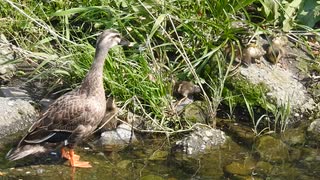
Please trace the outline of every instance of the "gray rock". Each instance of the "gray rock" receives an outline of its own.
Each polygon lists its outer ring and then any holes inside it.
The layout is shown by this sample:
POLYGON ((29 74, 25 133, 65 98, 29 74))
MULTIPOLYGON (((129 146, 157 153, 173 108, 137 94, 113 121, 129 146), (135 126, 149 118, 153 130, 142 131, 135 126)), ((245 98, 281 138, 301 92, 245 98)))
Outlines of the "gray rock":
POLYGON ((220 130, 201 125, 199 125, 194 127, 195 130, 186 137, 176 142, 174 147, 172 147, 176 150, 180 150, 184 152, 189 155, 196 155, 196 154, 205 152, 207 150, 218 146, 224 144, 227 138, 224 132, 220 130))
POLYGON ((296 76, 289 70, 282 68, 278 66, 270 66, 263 64, 253 64, 248 67, 240 67, 240 71, 242 75, 246 77, 251 83, 256 84, 262 83, 266 85, 270 91, 270 92, 266 95, 275 100, 275 104, 280 107, 280 106, 284 106, 289 102, 290 107, 299 111, 304 112, 312 110, 315 108, 315 103, 313 99, 309 97, 305 87, 298 81, 296 76))
POLYGON ((32 124, 36 119, 37 113, 34 107, 27 101, 19 99, 10 98, 6 98, 0 97, 0 115, 1 113, 0 120, 0 138, 26 128, 32 124))
POLYGON ((95 142, 96 145, 101 146, 107 149, 108 150, 112 150, 118 148, 122 148, 133 142, 135 142, 138 140, 137 139, 133 131, 132 130, 131 126, 130 126, 126 124, 121 124, 116 128, 118 129, 106 131, 102 133, 100 138, 95 142))
POLYGON ((26 90, 21 89, 17 87, 0 87, 0 97, 5 97, 13 99, 21 99, 30 101, 31 99, 31 98, 28 94, 26 90))
POLYGON ((309 126, 307 130, 307 133, 309 137, 309 139, 319 142, 320 142, 320 119, 317 119, 313 121, 309 126))
POLYGON ((11 46, 12 46, 6 39, 2 33, 0 36, 0 84, 2 84, 8 82, 14 74, 16 70, 16 68, 14 64, 9 62, 14 60, 14 51, 13 51, 11 46))

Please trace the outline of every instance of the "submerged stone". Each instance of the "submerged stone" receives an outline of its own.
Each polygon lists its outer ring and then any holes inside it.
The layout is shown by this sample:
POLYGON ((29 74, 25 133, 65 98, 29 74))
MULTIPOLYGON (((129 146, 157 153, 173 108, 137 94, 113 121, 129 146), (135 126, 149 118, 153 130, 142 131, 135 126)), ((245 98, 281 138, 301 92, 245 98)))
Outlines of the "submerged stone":
POLYGON ((169 153, 167 152, 169 151, 165 151, 157 150, 149 157, 149 160, 166 160, 169 153))
POLYGON ((246 163, 232 162, 232 163, 224 167, 224 170, 225 174, 234 176, 235 175, 251 175, 254 168, 254 163, 250 162, 252 163, 246 163))
POLYGON ((261 159, 265 161, 272 162, 283 162, 288 160, 289 158, 289 151, 287 145, 280 140, 275 138, 271 136, 263 136, 259 138, 255 145, 255 148, 261 159))
POLYGON ((123 160, 119 162, 118 162, 116 166, 119 168, 124 169, 125 169, 133 162, 130 160, 123 160))
POLYGON ((141 179, 139 180, 163 180, 165 179, 161 177, 156 175, 148 175, 141 177, 141 179))
POLYGON ((258 173, 258 175, 267 175, 271 173, 273 168, 272 164, 271 164, 268 162, 263 161, 259 161, 256 165, 255 170, 256 173, 258 173))
POLYGON ((299 128, 294 128, 296 129, 287 129, 282 135, 281 139, 285 142, 290 145, 301 145, 305 143, 305 138, 306 138, 304 130, 299 128))

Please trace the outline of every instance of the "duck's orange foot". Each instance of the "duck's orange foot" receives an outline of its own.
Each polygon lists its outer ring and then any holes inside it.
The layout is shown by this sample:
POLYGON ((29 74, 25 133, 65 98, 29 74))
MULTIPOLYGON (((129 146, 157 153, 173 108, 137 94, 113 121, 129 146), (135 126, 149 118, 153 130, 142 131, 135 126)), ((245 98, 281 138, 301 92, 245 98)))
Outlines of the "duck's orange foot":
POLYGON ((83 161, 78 161, 80 160, 77 161, 73 160, 75 161, 68 160, 70 161, 70 165, 73 167, 84 168, 91 168, 92 167, 89 162, 83 161))
POLYGON ((79 155, 74 154, 74 150, 72 149, 70 149, 68 155, 69 153, 69 158, 70 156, 69 161, 71 166, 73 167, 86 168, 90 168, 92 167, 89 162, 83 161, 79 161, 80 157, 79 155))
MULTIPOLYGON (((70 155, 68 151, 66 151, 63 147, 61 150, 61 157, 66 159, 70 160, 70 155)), ((77 161, 80 159, 80 156, 76 154, 73 154, 73 158, 76 162, 77 161)))

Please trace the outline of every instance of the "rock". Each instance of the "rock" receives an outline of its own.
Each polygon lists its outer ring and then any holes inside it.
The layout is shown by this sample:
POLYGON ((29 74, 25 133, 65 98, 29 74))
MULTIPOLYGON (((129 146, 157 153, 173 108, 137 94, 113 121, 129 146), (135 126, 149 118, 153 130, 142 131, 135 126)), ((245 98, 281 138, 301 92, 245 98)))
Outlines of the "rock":
POLYGON ((232 163, 224 167, 224 170, 225 174, 230 175, 251 175, 255 166, 255 164, 253 162, 247 163, 232 162, 232 163))
POLYGON ((304 130, 305 129, 300 128, 297 128, 293 129, 288 129, 284 132, 282 133, 281 140, 290 145, 300 145, 304 144, 306 140, 305 141, 306 136, 304 130))
POLYGON ((184 119, 192 123, 199 123, 206 124, 207 119, 206 118, 206 109, 203 107, 206 107, 203 102, 199 101, 197 101, 195 102, 190 104, 185 107, 183 114, 184 119))
POLYGON ((28 95, 27 91, 16 87, 0 87, 0 97, 10 97, 12 99, 20 99, 30 101, 31 99, 32 98, 28 95))
POLYGON ((319 144, 320 140, 320 119, 317 119, 313 121, 309 126, 307 130, 308 138, 309 139, 312 141, 316 141, 316 143, 318 142, 319 144))
POLYGON ((290 70, 282 68, 278 66, 274 66, 272 67, 265 64, 253 64, 247 67, 240 67, 240 73, 250 81, 251 83, 256 84, 263 83, 268 88, 270 92, 266 95, 275 100, 275 103, 277 107, 285 106, 288 102, 291 108, 291 109, 298 110, 302 112, 306 112, 311 111, 315 108, 315 103, 313 99, 309 97, 306 89, 301 82, 298 81, 294 74, 290 70))
POLYGON ((241 142, 242 142, 248 145, 252 145, 256 137, 256 136, 252 130, 253 129, 249 127, 242 124, 232 122, 228 121, 222 121, 220 122, 219 122, 222 127, 223 125, 223 130, 224 130, 229 133, 232 134, 233 137, 241 142))
POLYGON ((11 98, 6 98, 0 97, 0 115, 1 113, 0 120, 0 138, 1 138, 9 134, 11 134, 23 129, 27 128, 29 126, 36 120, 37 113, 34 107, 28 102, 24 100, 11 98))
POLYGON ((255 145, 255 148, 258 153, 259 154, 261 159, 268 162, 283 162, 288 160, 289 158, 289 151, 287 145, 280 140, 275 138, 271 136, 263 136, 259 138, 255 145))
POLYGON ((194 100, 188 97, 186 98, 183 100, 183 99, 179 102, 180 103, 175 106, 175 110, 176 112, 180 112, 188 105, 194 102, 194 100))
POLYGON ((205 152, 207 150, 211 148, 217 147, 220 145, 224 144, 227 138, 224 132, 220 130, 216 129, 210 128, 207 126, 199 125, 194 127, 194 131, 192 132, 184 138, 183 139, 176 142, 174 148, 173 146, 173 150, 177 150, 182 151, 189 155, 195 155, 199 153, 205 152))
POLYGON ((156 150, 149 158, 149 160, 166 160, 168 155, 169 155, 168 151, 166 151, 156 150))
POLYGON ((255 170, 256 173, 258 173, 258 175, 267 175, 271 173, 273 168, 273 166, 268 162, 263 161, 259 161, 256 165, 255 170))
POLYGON ((122 148, 133 142, 135 142, 138 140, 137 139, 132 130, 131 126, 130 126, 126 124, 121 124, 114 130, 112 130, 106 131, 102 133, 100 138, 95 142, 94 143, 99 146, 101 146, 107 150, 111 150, 111 151, 115 149, 122 148))
POLYGON ((14 64, 9 62, 12 61, 16 58, 15 57, 14 52, 11 46, 12 46, 6 39, 4 35, 2 33, 0 36, 0 85, 3 84, 7 83, 13 76, 15 74, 16 68, 14 64))
POLYGON ((130 164, 132 164, 132 161, 130 160, 123 160, 119 162, 115 165, 119 168, 122 169, 127 169, 130 164))
POLYGON ((155 175, 150 174, 152 175, 148 175, 141 177, 141 179, 139 180, 163 180, 165 179, 159 176, 155 175))

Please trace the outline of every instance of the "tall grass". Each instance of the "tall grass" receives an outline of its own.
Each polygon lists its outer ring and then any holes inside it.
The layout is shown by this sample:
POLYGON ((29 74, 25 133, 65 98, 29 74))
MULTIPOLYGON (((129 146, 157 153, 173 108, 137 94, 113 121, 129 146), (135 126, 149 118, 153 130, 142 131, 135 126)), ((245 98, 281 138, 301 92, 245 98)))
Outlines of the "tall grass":
MULTIPOLYGON (((263 21, 253 23, 250 19, 258 17, 247 12, 246 7, 260 1, 256 0, 205 0, 201 1, 175 0, 142 1, 138 0, 109 0, 105 1, 95 0, 81 2, 77 1, 33 1, 29 0, 14 2, 10 0, 0 1, 0 13, 2 17, 0 25, 1 33, 5 34, 13 43, 32 52, 39 52, 47 54, 55 58, 49 59, 42 58, 32 59, 39 66, 30 74, 30 80, 41 78, 48 79, 51 83, 52 89, 61 88, 70 89, 76 87, 89 69, 94 55, 94 45, 96 37, 101 30, 109 28, 117 29, 129 40, 136 44, 131 48, 122 48, 118 47, 111 50, 106 61, 104 78, 106 91, 114 95, 118 101, 124 102, 133 97, 137 97, 141 103, 143 110, 135 109, 141 112, 146 112, 151 117, 156 119, 163 126, 170 126, 162 122, 170 118, 165 112, 170 103, 167 94, 172 94, 172 80, 193 80, 202 88, 204 98, 208 105, 208 112, 212 117, 213 126, 215 114, 221 101, 228 100, 223 93, 225 84, 229 77, 234 56, 230 60, 226 61, 223 50, 226 45, 235 42, 239 45, 243 35, 247 35, 253 29, 257 29, 263 21), (232 24, 240 21, 247 25, 236 29, 232 24)), ((132 109, 134 104, 127 106, 132 109)))

